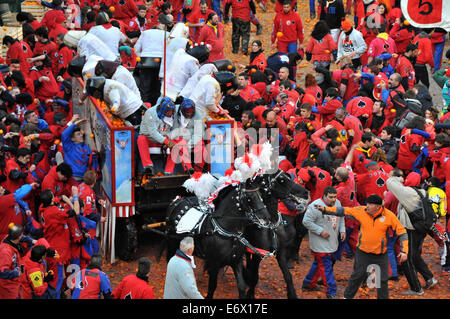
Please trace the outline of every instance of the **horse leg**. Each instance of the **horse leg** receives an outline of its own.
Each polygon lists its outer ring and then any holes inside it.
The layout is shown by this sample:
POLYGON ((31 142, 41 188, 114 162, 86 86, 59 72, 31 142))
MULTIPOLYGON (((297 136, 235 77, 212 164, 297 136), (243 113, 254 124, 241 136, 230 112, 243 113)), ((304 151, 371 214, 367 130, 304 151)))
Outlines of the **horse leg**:
POLYGON ((232 267, 235 277, 237 284, 238 291, 239 295, 239 299, 244 299, 246 296, 245 289, 246 291, 246 285, 243 274, 244 271, 243 260, 241 259, 231 266, 232 267))
POLYGON ((252 299, 256 298, 255 297, 255 289, 257 284, 259 280, 259 266, 261 261, 260 257, 254 255, 250 255, 250 256, 247 260, 247 265, 246 269, 247 273, 247 285, 250 287, 247 291, 247 298, 252 299))
POLYGON ((209 280, 208 285, 208 293, 205 299, 212 299, 215 291, 217 287, 217 281, 219 269, 218 268, 209 266, 208 269, 209 280))
POLYGON ((288 262, 287 249, 280 249, 277 255, 277 258, 278 264, 283 274, 284 279, 286 283, 287 295, 288 299, 295 299, 298 297, 297 296, 293 282, 292 276, 289 270, 288 266, 288 262))
POLYGON ((303 218, 303 214, 299 215, 297 215, 295 222, 295 234, 293 237, 293 246, 292 259, 298 263, 299 263, 299 252, 300 248, 303 238, 307 235, 308 231, 308 230, 302 223, 303 218))

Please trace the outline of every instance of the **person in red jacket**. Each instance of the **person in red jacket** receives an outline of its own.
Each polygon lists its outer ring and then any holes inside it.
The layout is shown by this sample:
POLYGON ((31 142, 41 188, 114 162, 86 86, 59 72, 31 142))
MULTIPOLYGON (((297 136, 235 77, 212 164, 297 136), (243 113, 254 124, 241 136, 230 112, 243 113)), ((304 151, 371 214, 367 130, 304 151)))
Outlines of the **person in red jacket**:
POLYGON ((21 299, 56 299, 56 291, 49 283, 53 281, 54 275, 52 271, 48 271, 44 260, 49 250, 43 245, 35 245, 31 250, 23 259, 24 271, 20 278, 21 286, 21 299))
POLYGON ((406 92, 408 89, 413 89, 416 81, 415 70, 413 65, 411 61, 414 61, 417 56, 418 52, 418 46, 414 44, 409 44, 406 48, 404 53, 398 58, 396 67, 394 71, 401 75, 402 79, 401 84, 406 92))
POLYGON ((33 59, 35 60, 34 65, 30 70, 29 76, 33 81, 35 89, 35 95, 40 101, 44 101, 53 98, 59 91, 59 87, 57 82, 54 76, 50 61, 47 55, 34 55, 33 59))
POLYGON ((0 299, 17 299, 19 295, 20 284, 19 279, 23 269, 22 258, 24 248, 20 243, 23 236, 23 227, 19 225, 14 225, 9 229, 7 238, 2 238, 0 245, 0 299))
POLYGON ((237 54, 239 50, 240 41, 242 37, 242 43, 241 48, 243 55, 248 55, 248 50, 250 35, 250 30, 251 26, 250 22, 251 18, 251 14, 256 14, 256 8, 253 0, 227 0, 225 5, 224 16, 224 23, 227 24, 229 20, 229 9, 232 8, 232 36, 231 40, 232 44, 232 53, 237 54))
POLYGON ((299 170, 299 176, 305 184, 305 186, 310 192, 311 202, 321 197, 325 188, 332 185, 332 179, 330 173, 316 166, 314 162, 309 160, 304 163, 304 167, 299 170))
POLYGON ((39 210, 45 238, 53 249, 57 251, 60 258, 56 260, 50 260, 48 265, 54 274, 54 279, 51 283, 56 290, 59 297, 64 281, 64 271, 65 265, 71 260, 71 243, 70 232, 68 224, 70 218, 75 218, 75 216, 80 214, 80 205, 78 199, 78 191, 77 187, 72 187, 71 194, 73 198, 73 203, 68 197, 64 196, 60 198, 56 198, 50 189, 45 189, 40 193, 41 205, 39 210))
POLYGON ((64 162, 56 166, 52 167, 48 173, 43 180, 41 187, 42 190, 49 189, 52 191, 55 196, 61 196, 63 195, 70 196, 71 192, 71 187, 76 184, 72 177, 72 169, 70 165, 64 162))
POLYGON ((37 188, 37 184, 27 184, 22 186, 13 192, 7 192, 4 188, 0 186, 0 207, 2 207, 2 212, 0 215, 0 238, 5 238, 8 234, 10 224, 19 225, 24 226, 25 214, 21 213, 25 210, 27 216, 32 214, 32 212, 28 210, 28 205, 21 200, 28 195, 33 189, 33 188, 37 188))
POLYGON ((27 63, 32 63, 38 60, 41 60, 43 55, 46 55, 50 60, 49 66, 54 74, 57 74, 58 70, 57 68, 58 56, 58 45, 53 41, 49 41, 49 35, 47 27, 39 27, 35 32, 35 36, 37 40, 33 52, 33 58, 27 59, 27 63))
POLYGON ((280 93, 279 93, 276 99, 276 103, 273 108, 273 109, 277 114, 277 116, 281 118, 287 124, 289 123, 290 119, 290 118, 295 116, 296 104, 296 102, 291 98, 289 96, 286 92, 282 92, 280 93))
POLYGON ((434 151, 431 151, 429 155, 430 161, 433 162, 433 176, 438 178, 442 182, 444 182, 446 177, 445 166, 447 161, 449 161, 450 155, 450 140, 449 135, 444 133, 440 133, 436 135, 435 142, 435 147, 434 151))
POLYGON ((31 177, 31 172, 35 169, 29 166, 31 159, 31 151, 26 148, 22 147, 18 149, 15 157, 8 160, 6 164, 6 171, 7 180, 5 185, 6 189, 10 192, 14 192, 24 184, 31 184, 35 181, 31 177))
POLYGON ((137 16, 139 10, 138 9, 136 4, 134 0, 109 0, 105 2, 106 5, 112 12, 113 10, 114 18, 115 19, 122 21, 127 25, 129 24, 130 20, 137 16))
POLYGON ((253 85, 249 84, 249 77, 247 73, 242 73, 237 76, 238 83, 238 87, 240 91, 239 94, 246 102, 252 101, 253 102, 260 98, 260 96, 258 92, 254 87, 253 85))
POLYGON ((382 198, 384 198, 384 194, 387 189, 386 182, 389 177, 387 173, 381 170, 377 162, 372 161, 365 165, 368 171, 367 173, 363 174, 356 174, 357 190, 358 198, 361 203, 364 203, 364 199, 373 194, 377 194, 382 198))
POLYGON ((140 257, 138 264, 138 269, 136 275, 130 275, 124 278, 112 293, 113 299, 155 299, 153 289, 149 285, 148 280, 148 276, 150 272, 150 268, 151 264, 149 259, 145 257, 140 257))
POLYGON ((311 34, 311 38, 305 51, 306 53, 306 59, 315 65, 317 65, 329 69, 331 60, 331 56, 336 57, 337 53, 337 47, 336 43, 330 34, 330 30, 327 24, 324 20, 319 20, 315 25, 313 30, 311 34))
POLYGON ((92 256, 90 264, 84 269, 77 273, 77 274, 73 281, 73 286, 72 299, 100 299, 103 294, 104 299, 112 299, 112 294, 110 283, 108 277, 101 269, 103 259, 101 254, 94 254, 92 256))
POLYGON ((300 122, 304 122, 309 123, 312 125, 312 129, 308 129, 311 131, 315 131, 319 130, 322 126, 318 118, 319 117, 312 113, 313 107, 310 103, 304 103, 300 105, 300 106, 296 111, 297 116, 294 123, 295 125, 300 122))
POLYGON ((64 33, 59 33, 56 38, 56 43, 59 47, 58 52, 57 70, 58 70, 57 74, 55 75, 57 82, 62 82, 67 79, 72 78, 67 71, 69 63, 73 60, 76 55, 75 50, 65 45, 63 40, 64 38, 64 33))
POLYGON ((411 130, 415 128, 415 129, 424 130, 424 126, 425 120, 420 117, 416 117, 411 120, 402 131, 400 139, 398 155, 397 163, 397 167, 402 170, 406 174, 412 171, 413 164, 417 157, 420 153, 422 148, 425 141, 424 137, 420 135, 411 133, 411 130))
POLYGON ((368 123, 370 117, 373 113, 373 107, 374 101, 366 96, 357 96, 348 101, 345 107, 348 113, 358 118, 361 122, 365 128, 371 126, 368 123))
POLYGON ((207 23, 200 29, 200 33, 199 35, 198 42, 203 43, 210 46, 210 54, 208 59, 208 63, 223 59, 225 59, 224 52, 224 29, 223 25, 219 20, 218 16, 215 12, 208 15, 207 23))
POLYGON ((434 67, 434 63, 432 47, 432 43, 429 34, 423 29, 419 34, 414 37, 413 43, 418 45, 419 52, 414 66, 416 75, 416 83, 422 82, 428 89, 430 84, 429 81, 428 71, 426 65, 428 64, 433 71, 434 67))
POLYGON ((198 39, 200 32, 200 30, 207 22, 208 15, 215 12, 211 8, 210 10, 207 1, 201 0, 198 9, 191 12, 187 18, 187 24, 189 28, 190 34, 190 38, 194 43, 198 43, 198 39))
POLYGON ((61 14, 55 17, 55 18, 50 24, 48 36, 48 39, 53 42, 56 42, 57 35, 62 33, 65 34, 69 31, 66 27, 66 23, 67 19, 65 15, 60 10, 61 14))
POLYGON ((406 25, 405 26, 405 22, 404 18, 403 21, 399 18, 397 18, 391 29, 389 33, 389 36, 395 41, 397 48, 397 54, 401 54, 405 53, 406 48, 411 42, 413 38, 412 26, 410 24, 406 25))
POLYGON ((299 14, 292 10, 292 6, 290 0, 285 0, 283 3, 283 11, 276 14, 276 15, 273 21, 273 29, 271 39, 272 44, 273 48, 277 48, 278 52, 289 53, 297 52, 301 48, 303 41, 303 28, 302 21, 299 14))
POLYGON ((10 65, 13 59, 19 60, 20 68, 20 72, 21 70, 25 77, 29 71, 30 65, 26 59, 31 57, 32 53, 31 49, 27 43, 11 37, 7 35, 3 39, 3 44, 8 48, 6 56, 6 64, 10 65))
POLYGON ((340 107, 342 107, 342 104, 338 89, 331 87, 326 90, 324 100, 322 104, 317 107, 319 113, 321 118, 322 125, 326 125, 333 119, 335 115, 335 111, 340 107))

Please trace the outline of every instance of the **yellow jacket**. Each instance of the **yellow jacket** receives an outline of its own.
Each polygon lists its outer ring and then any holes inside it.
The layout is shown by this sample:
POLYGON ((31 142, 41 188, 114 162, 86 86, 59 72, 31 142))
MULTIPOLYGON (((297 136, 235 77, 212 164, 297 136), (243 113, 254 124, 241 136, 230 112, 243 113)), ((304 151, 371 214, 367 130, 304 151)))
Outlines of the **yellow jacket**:
POLYGON ((431 200, 434 211, 438 217, 438 218, 441 216, 445 216, 447 212, 447 200, 446 193, 441 189, 437 187, 429 187, 428 190, 428 195, 430 200, 431 200))

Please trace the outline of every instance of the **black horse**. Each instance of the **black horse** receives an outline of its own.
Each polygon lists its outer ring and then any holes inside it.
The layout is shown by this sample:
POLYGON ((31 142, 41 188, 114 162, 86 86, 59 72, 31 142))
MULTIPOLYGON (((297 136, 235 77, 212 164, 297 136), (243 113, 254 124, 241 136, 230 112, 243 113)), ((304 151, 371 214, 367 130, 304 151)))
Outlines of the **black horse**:
MULTIPOLYGON (((295 217, 281 215, 278 209, 278 200, 289 200, 296 203, 298 211, 305 212, 309 198, 309 194, 306 189, 292 181, 289 175, 278 169, 277 173, 260 175, 255 180, 261 189, 263 200, 270 214, 272 228, 263 228, 253 226, 247 229, 246 236, 252 245, 258 248, 276 252, 275 255, 287 286, 287 298, 297 298, 291 274, 288 266, 289 258, 298 253, 299 245, 298 237, 304 236, 305 234, 301 227, 300 214, 295 217)), ((262 259, 261 256, 247 254, 247 259, 245 277, 248 287, 247 298, 255 298, 255 288, 259 279, 259 266, 262 259)))
POLYGON ((230 185, 223 188, 213 202, 215 207, 213 211, 205 212, 207 215, 199 230, 193 233, 176 234, 176 227, 177 221, 191 207, 202 209, 196 197, 179 198, 170 204, 167 211, 166 224, 166 236, 168 247, 167 256, 168 260, 174 254, 182 237, 188 235, 193 236, 195 243, 194 255, 205 260, 205 269, 209 275, 209 282, 207 298, 212 298, 217 285, 217 277, 220 269, 228 265, 232 267, 237 283, 240 298, 246 298, 246 285, 243 275, 243 257, 247 248, 254 249, 244 236, 245 230, 251 225, 257 225, 261 227, 270 227, 269 213, 264 203, 258 188, 248 183, 241 183, 236 186, 230 185))

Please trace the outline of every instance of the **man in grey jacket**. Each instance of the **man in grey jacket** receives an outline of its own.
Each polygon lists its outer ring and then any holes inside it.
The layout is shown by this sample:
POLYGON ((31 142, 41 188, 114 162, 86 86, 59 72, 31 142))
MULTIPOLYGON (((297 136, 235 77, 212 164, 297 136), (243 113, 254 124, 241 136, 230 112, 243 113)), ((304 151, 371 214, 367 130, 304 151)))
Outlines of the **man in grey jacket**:
MULTIPOLYGON (((421 232, 415 229, 409 217, 409 213, 413 212, 420 204, 421 198, 412 187, 418 187, 422 176, 413 172, 408 175, 404 183, 402 177, 393 176, 393 172, 390 172, 391 177, 386 181, 387 189, 397 198, 399 202, 397 210, 397 216, 401 224, 406 228, 408 236, 408 260, 401 265, 411 289, 403 293, 405 295, 423 295, 424 293, 419 281, 417 271, 422 275, 426 282, 424 289, 428 289, 437 284, 437 281, 421 256, 422 246, 427 233, 421 232)), ((426 190, 419 189, 422 195, 426 196, 426 190)))
POLYGON ((342 207, 338 199, 337 201, 337 190, 331 186, 327 186, 324 191, 323 197, 316 200, 309 205, 303 219, 303 224, 309 231, 309 238, 310 248, 314 257, 314 262, 309 272, 304 279, 302 286, 303 290, 317 290, 316 283, 319 276, 321 277, 327 289, 327 297, 331 299, 336 299, 337 287, 334 277, 333 270, 333 266, 336 259, 333 254, 338 250, 339 242, 339 236, 341 241, 345 241, 345 222, 344 218, 334 216, 324 215, 319 210, 315 208, 315 205, 319 205, 331 207, 342 207))
POLYGON ((192 237, 185 237, 180 243, 180 248, 176 253, 169 261, 167 268, 163 299, 205 299, 198 290, 194 272, 192 268, 196 266, 193 262, 194 241, 192 237))

